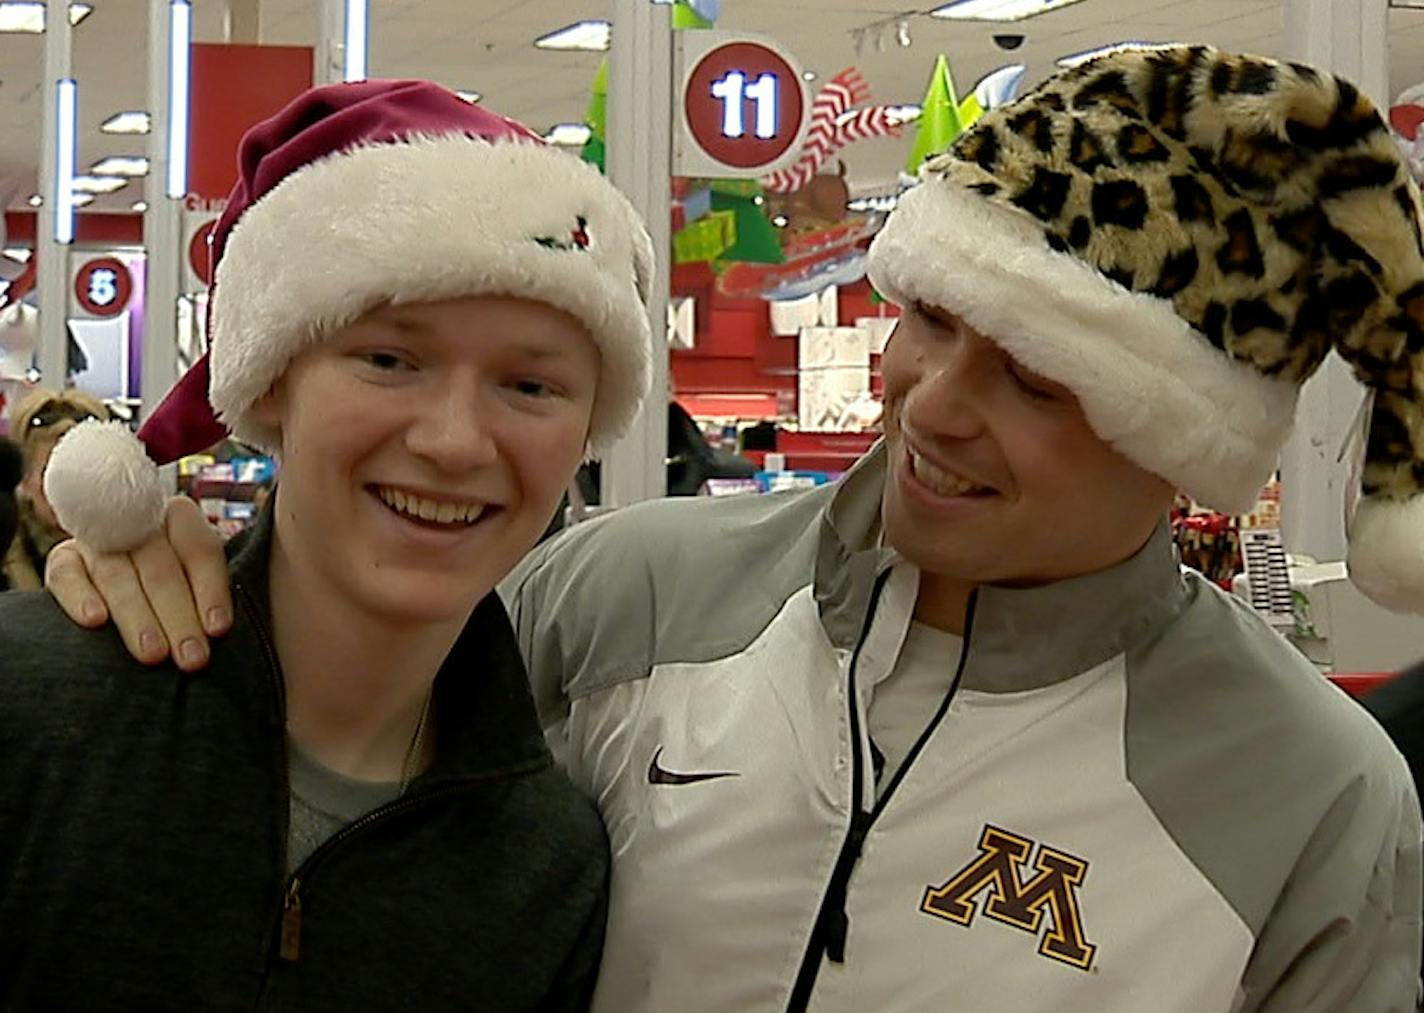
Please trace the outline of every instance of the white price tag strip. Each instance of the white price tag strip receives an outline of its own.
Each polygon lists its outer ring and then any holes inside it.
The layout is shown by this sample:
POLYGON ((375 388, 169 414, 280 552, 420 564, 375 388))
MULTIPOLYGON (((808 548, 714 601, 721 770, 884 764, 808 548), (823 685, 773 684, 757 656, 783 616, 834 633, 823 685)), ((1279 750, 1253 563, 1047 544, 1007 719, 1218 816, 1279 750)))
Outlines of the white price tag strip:
POLYGON ((1265 528, 1241 531, 1242 549, 1250 591, 1250 604, 1274 628, 1281 630, 1293 630, 1296 624, 1293 593, 1291 588, 1285 551, 1279 529, 1265 528))

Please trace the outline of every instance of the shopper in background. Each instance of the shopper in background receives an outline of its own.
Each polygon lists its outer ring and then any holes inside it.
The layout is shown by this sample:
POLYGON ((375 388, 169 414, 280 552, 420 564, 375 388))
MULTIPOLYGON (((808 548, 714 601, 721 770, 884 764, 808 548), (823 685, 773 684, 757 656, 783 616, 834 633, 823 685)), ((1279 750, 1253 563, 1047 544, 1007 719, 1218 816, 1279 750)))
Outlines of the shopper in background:
POLYGON ((62 522, 87 540, 142 539, 162 523, 163 496, 155 465, 204 448, 226 432, 281 457, 281 486, 227 564, 237 591, 234 630, 212 650, 209 678, 144 677, 117 639, 76 632, 46 595, 6 596, 0 612, 0 1007, 29 1009, 574 1010, 586 1007, 597 967, 607 904, 608 843, 596 811, 555 765, 542 736, 512 629, 493 586, 534 545, 581 460, 618 436, 638 410, 650 375, 645 287, 652 246, 631 205, 593 169, 518 125, 427 82, 366 82, 313 89, 249 132, 240 146, 240 179, 214 232, 213 348, 154 412, 137 439, 120 423, 83 422, 56 447, 44 484, 62 522))
MULTIPOLYGON (((0 437, 0 559, 5 557, 16 535, 19 525, 19 509, 16 490, 23 477, 24 467, 23 456, 18 445, 7 439, 0 437)), ((12 590, 8 574, 0 568, 0 591, 12 590)))
POLYGON ((80 422, 91 418, 108 419, 110 414, 100 400, 75 389, 59 392, 37 387, 17 404, 12 424, 12 434, 19 443, 24 457, 25 471, 18 492, 20 527, 4 556, 3 572, 10 587, 19 590, 41 589, 45 560, 54 546, 69 537, 55 515, 43 489, 43 475, 54 446, 63 435, 80 422))
MULTIPOLYGON (((539 549, 504 586, 547 729, 573 777, 600 805, 615 856, 608 933, 597 1010, 923 1010, 1244 1013, 1381 1013, 1414 1009, 1420 988, 1420 808, 1405 765, 1382 731, 1246 606, 1176 564, 1166 524, 1175 488, 1226 512, 1250 508, 1289 430, 1299 386, 1333 346, 1377 392, 1363 503, 1352 533, 1351 574, 1389 607, 1424 611, 1420 353, 1424 300, 1418 195, 1376 109, 1350 85, 1307 68, 1194 47, 1119 51, 1058 75, 1017 103, 989 112, 904 195, 871 249, 871 281, 904 310, 883 360, 886 438, 836 486, 775 496, 647 503, 580 527, 539 549)), ((72 616, 93 593, 73 551, 50 571, 72 616)), ((152 629, 152 595, 138 604, 107 589, 119 625, 152 629)), ((213 571, 212 538, 179 549, 189 572, 213 571)), ((172 549, 153 541, 139 552, 178 570, 172 549)), ((202 605, 223 600, 198 579, 202 605)))

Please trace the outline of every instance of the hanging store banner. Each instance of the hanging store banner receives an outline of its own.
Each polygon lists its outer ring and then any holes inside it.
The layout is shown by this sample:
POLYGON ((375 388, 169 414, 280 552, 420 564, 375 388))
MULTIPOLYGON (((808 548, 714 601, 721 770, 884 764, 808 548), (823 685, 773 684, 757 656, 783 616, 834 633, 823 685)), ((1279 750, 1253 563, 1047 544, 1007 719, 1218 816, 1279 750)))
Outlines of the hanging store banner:
POLYGON ((276 113, 300 93, 313 86, 313 47, 194 43, 191 48, 189 158, 188 192, 201 198, 226 199, 236 181, 238 141, 254 125, 276 113))

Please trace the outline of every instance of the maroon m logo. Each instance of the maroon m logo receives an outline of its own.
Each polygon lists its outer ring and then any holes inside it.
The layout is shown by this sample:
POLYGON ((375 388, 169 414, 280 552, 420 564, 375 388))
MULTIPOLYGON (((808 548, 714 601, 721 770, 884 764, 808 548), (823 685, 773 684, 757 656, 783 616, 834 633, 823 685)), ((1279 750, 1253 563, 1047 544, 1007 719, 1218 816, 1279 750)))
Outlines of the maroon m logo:
POLYGON ((1037 872, 1025 882, 1022 872, 1036 843, 986 823, 979 842, 979 855, 939 887, 928 886, 922 904, 922 911, 968 927, 980 909, 975 900, 984 890, 991 892, 982 912, 990 918, 1037 935, 1046 910, 1053 922, 1043 936, 1037 951, 1042 955, 1087 971, 1091 966, 1097 947, 1086 940, 1076 890, 1085 878, 1089 862, 1040 844, 1032 867, 1037 872))

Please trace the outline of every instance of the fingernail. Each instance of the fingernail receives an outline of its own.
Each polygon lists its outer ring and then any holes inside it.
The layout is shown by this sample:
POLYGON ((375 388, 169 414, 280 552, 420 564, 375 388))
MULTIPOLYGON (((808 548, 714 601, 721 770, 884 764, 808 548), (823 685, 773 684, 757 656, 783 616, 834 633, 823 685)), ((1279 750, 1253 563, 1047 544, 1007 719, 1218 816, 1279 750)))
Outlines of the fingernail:
POLYGON ((200 642, 194 638, 187 638, 180 645, 179 652, 180 660, 187 665, 199 665, 205 660, 206 652, 200 642))
POLYGON ((220 606, 216 606, 209 609, 207 613, 207 629, 211 632, 226 629, 230 622, 228 610, 220 606))
POLYGON ((153 630, 143 630, 139 636, 139 643, 140 651, 146 655, 158 654, 161 649, 161 640, 158 633, 153 630))
POLYGON ((87 599, 83 604, 81 610, 82 616, 85 621, 91 623, 96 623, 102 620, 103 616, 103 608, 97 600, 93 599, 87 599))

